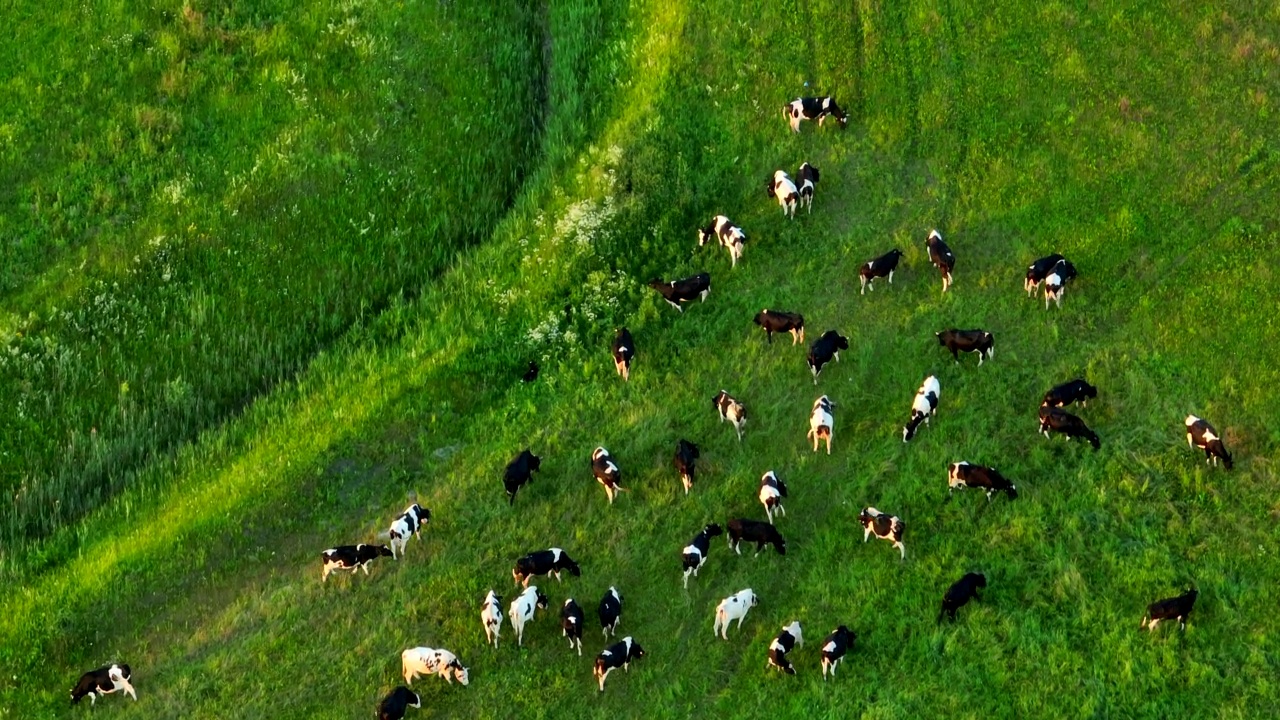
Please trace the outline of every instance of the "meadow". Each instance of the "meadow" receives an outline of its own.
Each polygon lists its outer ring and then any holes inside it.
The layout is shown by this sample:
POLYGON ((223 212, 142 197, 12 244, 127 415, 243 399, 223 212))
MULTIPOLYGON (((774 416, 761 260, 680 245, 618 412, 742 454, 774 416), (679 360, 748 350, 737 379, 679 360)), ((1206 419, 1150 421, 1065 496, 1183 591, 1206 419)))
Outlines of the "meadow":
POLYGON ((450 649, 472 669, 469 688, 421 679, 422 717, 1259 717, 1278 711, 1276 450, 1280 441, 1268 390, 1277 384, 1272 205, 1280 185, 1272 108, 1280 90, 1280 6, 1155 7, 1142 3, 627 2, 490 5, 313 1, 296 7, 270 3, 53 8, 20 2, 3 103, 0 295, 1 487, 15 499, 0 510, 0 718, 69 718, 66 693, 81 671, 116 660, 132 664, 139 702, 111 696, 93 713, 125 718, 365 718, 399 679, 399 651, 418 644, 450 649), (554 609, 526 630, 524 647, 486 648, 477 613, 488 588, 512 597, 510 567, 520 554, 559 545, 583 565, 583 577, 538 582, 554 609), (701 575, 681 590, 679 551, 706 522, 764 515, 754 491, 769 468, 788 480, 787 555, 735 556, 716 541, 701 575), (649 655, 597 693, 589 663, 604 643, 590 631, 579 659, 560 636, 555 610, 570 595, 591 612, 610 584, 624 595, 621 629, 649 655), (373 539, 415 498, 434 518, 403 561, 375 563, 370 576, 320 578, 320 549, 373 539), (1101 391, 1078 413, 1103 437, 1101 450, 1036 436, 1036 405, 1049 386, 1083 375, 1101 391), (852 344, 813 386, 802 348, 766 340, 750 318, 764 306, 803 312, 811 339, 833 327, 852 344), (823 170, 812 213, 785 220, 763 186, 773 171, 806 161, 823 170), (1025 264, 1058 250, 1081 270, 1058 310, 1022 293, 1025 264), (1017 501, 945 492, 947 462, 992 464, 1019 484, 1017 501), (851 112, 850 126, 789 130, 779 108, 794 96, 831 93, 851 112), (1145 604, 1195 584, 1202 594, 1186 630, 1138 631, 1145 604), (1229 473, 1187 449, 1181 421, 1190 412, 1214 422, 1237 459, 1229 473), (995 359, 954 364, 932 335, 950 326, 995 332, 995 359), (881 541, 862 544, 856 514, 870 504, 906 520, 906 561, 881 541), (930 373, 943 385, 939 415, 907 446, 899 438, 915 387, 930 373), (934 623, 943 590, 967 571, 986 572, 990 586, 952 625, 934 623), (745 257, 733 271, 723 248, 696 246, 696 228, 723 212, 748 232, 745 257), (707 271, 712 295, 677 314, 643 284, 707 271), (710 637, 715 603, 747 586, 763 599, 727 643, 710 637), (804 438, 811 402, 823 392, 838 402, 833 454, 812 454, 804 438), (765 668, 768 641, 793 618, 806 630, 795 678, 765 668), (609 507, 588 465, 597 444, 617 456, 631 492, 609 507), (818 677, 819 640, 839 623, 859 634, 835 681, 818 677), (509 508, 500 472, 525 446, 544 457, 542 471, 509 508), (895 282, 859 296, 857 266, 895 246, 906 252, 895 282), (951 293, 928 264, 923 237, 936 226, 959 257, 951 293), (685 497, 670 459, 679 436, 702 446, 698 483, 685 497), (710 407, 722 387, 746 403, 752 416, 741 443, 710 407), (607 343, 626 324, 639 347, 629 384, 615 376, 607 343), (519 381, 529 358, 544 368, 534 384, 519 381))

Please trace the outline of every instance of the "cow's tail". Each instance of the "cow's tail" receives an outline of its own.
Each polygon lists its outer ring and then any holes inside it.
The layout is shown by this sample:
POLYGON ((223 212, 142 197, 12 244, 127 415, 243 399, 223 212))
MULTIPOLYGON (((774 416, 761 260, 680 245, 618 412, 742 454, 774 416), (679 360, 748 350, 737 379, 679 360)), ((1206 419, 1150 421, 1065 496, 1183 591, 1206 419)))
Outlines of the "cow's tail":
POLYGON ((377 540, 384 542, 391 540, 391 530, 386 530, 377 534, 377 540))

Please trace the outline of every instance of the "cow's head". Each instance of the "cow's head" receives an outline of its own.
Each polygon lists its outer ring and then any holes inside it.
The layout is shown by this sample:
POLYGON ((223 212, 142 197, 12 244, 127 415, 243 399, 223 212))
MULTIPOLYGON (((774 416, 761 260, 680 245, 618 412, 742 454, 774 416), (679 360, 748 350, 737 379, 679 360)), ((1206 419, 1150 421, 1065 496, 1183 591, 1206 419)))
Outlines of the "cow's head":
POLYGON ((723 534, 723 528, 718 524, 713 523, 705 526, 702 532, 709 537, 719 536, 723 534))
POLYGON ((449 666, 453 673, 453 677, 462 685, 466 687, 469 683, 469 671, 467 667, 462 666, 460 662, 455 659, 449 666))
POLYGON ((380 545, 376 547, 376 553, 375 557, 379 557, 383 556, 388 557, 393 557, 393 554, 387 545, 380 545))
POLYGON ((540 471, 540 457, 533 454, 526 449, 527 461, 528 467, 530 471, 540 471))

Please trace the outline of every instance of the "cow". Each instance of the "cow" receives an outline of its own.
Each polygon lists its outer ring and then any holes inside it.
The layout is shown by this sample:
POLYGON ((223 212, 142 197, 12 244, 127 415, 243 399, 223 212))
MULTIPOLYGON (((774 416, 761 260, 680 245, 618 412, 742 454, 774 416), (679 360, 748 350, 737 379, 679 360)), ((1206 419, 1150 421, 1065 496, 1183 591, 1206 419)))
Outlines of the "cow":
POLYGON ((536 380, 540 372, 540 368, 537 362, 533 361, 528 361, 528 367, 525 373, 522 377, 522 381, 526 383, 532 382, 536 380))
POLYGON ((977 573, 968 573, 951 585, 945 593, 937 620, 939 624, 945 616, 954 622, 957 610, 968 603, 970 599, 978 599, 978 589, 986 587, 987 582, 984 575, 977 573))
POLYGON ((845 129, 848 123, 848 114, 840 108, 832 96, 821 97, 800 97, 783 106, 783 115, 788 118, 791 129, 796 133, 800 133, 800 122, 804 120, 816 120, 821 127, 826 116, 834 116, 841 130, 845 129))
POLYGON ((520 488, 531 481, 531 472, 540 471, 540 457, 532 454, 530 450, 526 448, 505 468, 503 482, 509 501, 509 505, 513 506, 515 497, 520 488))
POLYGON ((621 486, 621 474, 618 466, 609 452, 603 447, 598 447, 593 451, 591 460, 592 470, 595 477, 605 490, 610 504, 612 504, 618 492, 630 492, 621 486))
POLYGON ((949 464, 948 469, 949 499, 955 489, 977 488, 985 490, 988 503, 991 499, 992 495, 998 492, 1005 492, 1010 500, 1016 499, 1018 495, 1015 485, 1005 478, 993 468, 969 464, 966 460, 949 464))
POLYGON ((583 610, 572 597, 565 601, 560 614, 563 636, 568 638, 570 650, 574 649, 576 643, 578 655, 582 654, 581 639, 585 616, 583 610))
POLYGON ((1041 404, 1056 407, 1062 407, 1077 401, 1083 406, 1087 406, 1087 401, 1097 397, 1097 388, 1082 379, 1077 379, 1055 386, 1045 394, 1041 404))
POLYGON ((841 662, 848 650, 852 648, 856 639, 856 634, 842 624, 832 631, 825 639, 821 652, 821 660, 824 682, 826 678, 828 670, 834 679, 836 666, 841 662))
POLYGON ((410 538, 419 534, 423 525, 430 522, 431 514, 429 509, 422 508, 419 504, 415 503, 405 510, 392 524, 389 530, 390 548, 394 560, 396 556, 397 543, 399 544, 400 554, 403 557, 405 549, 410 538))
POLYGON ((859 514, 859 520, 864 528, 864 544, 873 533, 877 538, 893 542, 893 546, 900 550, 902 560, 905 560, 905 549, 902 539, 906 526, 900 518, 883 513, 872 507, 867 507, 859 514))
POLYGON ((952 284, 954 267, 956 259, 953 253, 943 240, 941 234, 934 228, 929 234, 926 241, 927 250, 931 261, 940 271, 943 282, 942 290, 944 294, 952 284))
POLYGON ((710 291, 710 277, 709 273, 704 272, 687 278, 667 282, 657 278, 652 279, 648 282, 648 286, 656 291, 671 305, 683 313, 682 303, 690 302, 695 298, 699 298, 704 302, 710 291))
POLYGON ((502 597, 490 590, 484 599, 480 616, 486 636, 486 644, 491 642, 496 650, 503 618, 501 607, 502 597))
POLYGON ((940 344, 948 349, 953 355, 953 359, 958 363, 958 352, 976 352, 979 357, 979 367, 982 363, 984 354, 988 360, 993 357, 994 349, 994 338, 991 332, 978 329, 962 330, 952 328, 935 334, 940 344))
POLYGON ((1024 281, 1024 288, 1029 298, 1035 293, 1039 286, 1048 276, 1059 261, 1064 259, 1062 255, 1055 253, 1036 260, 1027 268, 1024 281))
POLYGON ((426 647, 409 648, 402 652, 402 671, 406 684, 411 684, 413 680, 420 676, 438 675, 443 678, 451 685, 455 678, 462 686, 469 685, 469 672, 451 651, 426 647))
POLYGON ((742 257, 746 238, 744 231, 739 227, 733 225, 727 216, 717 215, 708 225, 699 229, 699 247, 704 246, 714 238, 718 239, 719 243, 729 251, 731 258, 731 267, 736 267, 736 261, 742 257))
POLYGON ((795 675, 795 668, 787 658, 788 653, 797 645, 803 646, 803 639, 799 621, 793 621, 787 625, 783 626, 782 630, 770 644, 768 652, 768 664, 779 669, 788 674, 795 675))
POLYGON ((683 580, 686 590, 690 573, 696 577, 699 570, 706 561, 710 545, 710 538, 724 533, 720 525, 712 523, 707 525, 691 540, 690 544, 683 549, 682 554, 684 575, 683 580))
POLYGON ((96 704, 96 697, 103 696, 122 690, 136 702, 136 692, 130 682, 131 674, 131 667, 126 664, 113 664, 108 666, 104 666, 84 673, 70 692, 72 705, 77 704, 86 694, 91 700, 91 706, 96 704))
POLYGON ((322 582, 327 581, 327 577, 333 570, 340 569, 350 570, 353 574, 361 568, 368 575, 368 564, 378 557, 394 555, 386 545, 359 544, 340 546, 322 552, 323 567, 322 582))
POLYGON ((716 608, 715 617, 713 625, 713 636, 717 635, 728 641, 727 631, 731 622, 736 619, 738 623, 739 632, 749 610, 758 604, 758 598, 751 589, 747 588, 723 599, 716 608))
POLYGON ((580 567, 561 548, 554 548, 533 552, 523 557, 518 560, 512 572, 515 583, 527 588, 529 580, 534 576, 549 576, 554 573, 558 583, 560 579, 560 572, 566 570, 576 577, 581 575, 580 567))
POLYGON ((678 442, 676 451, 673 458, 675 466, 678 470, 686 496, 693 485, 696 469, 695 462, 699 456, 699 449, 697 445, 682 438, 678 442))
POLYGON ((782 311, 772 310, 766 308, 756 315, 753 322, 761 327, 766 332, 767 342, 771 344, 772 333, 790 332, 793 338, 793 346, 804 341, 804 318, 801 314, 782 311))
POLYGON ((1233 467, 1233 457, 1226 449, 1220 437, 1214 428, 1206 421, 1194 415, 1188 415, 1185 422, 1189 447, 1204 450, 1207 464, 1211 460, 1216 467, 1220 458, 1225 468, 1230 471, 1233 467))
POLYGON ((531 585, 526 587, 522 593, 511 601, 509 612, 510 621, 517 639, 518 645, 522 647, 522 638, 525 625, 535 619, 537 609, 547 609, 549 602, 548 597, 539 591, 536 585, 531 585))
POLYGON ((611 350, 617 372, 625 381, 629 381, 629 372, 635 352, 635 345, 632 336, 626 326, 617 330, 611 345, 611 350))
POLYGON ((403 720, 408 707, 421 708, 421 700, 419 695, 402 686, 396 688, 381 700, 378 709, 378 720, 403 720))
POLYGON ((593 675, 598 680, 600 692, 603 692, 605 681, 609 673, 621 666, 625 671, 629 671, 629 663, 645 656, 645 652, 641 646, 634 642, 632 636, 628 636, 601 652, 597 657, 594 664, 593 675))
POLYGON ((903 254, 901 250, 895 248, 887 253, 871 260, 861 266, 859 270, 861 285, 861 294, 865 294, 867 289, 874 290, 873 280, 880 277, 886 277, 891 285, 893 274, 903 254))
POLYGON ((748 519, 739 518, 728 521, 728 541, 730 546, 737 554, 741 554, 739 546, 742 540, 757 543, 756 556, 767 545, 771 545, 779 555, 786 555, 786 542, 776 528, 770 523, 762 523, 748 519))
POLYGON ((785 482, 778 478, 772 469, 763 475, 760 482, 759 499, 765 508, 770 524, 773 524, 775 513, 786 515, 785 509, 782 504, 782 498, 788 497, 788 491, 785 482))
POLYGON ((820 170, 806 162, 799 167, 797 176, 800 181, 799 190, 800 198, 800 202, 805 204, 809 213, 811 214, 812 203, 817 183, 819 182, 820 176, 820 170))
POLYGON ((1180 630, 1185 631, 1185 622, 1193 608, 1198 595, 1197 589, 1191 587, 1187 592, 1179 596, 1160 600, 1149 605, 1140 627, 1154 631, 1159 621, 1177 619, 1180 624, 1180 630))
POLYGON ((622 605, 621 597, 615 587, 611 586, 602 597, 598 607, 598 615, 603 634, 607 639, 612 632, 616 637, 616 628, 620 620, 622 605))
POLYGON ((1049 439, 1051 430, 1065 435, 1068 441, 1074 437, 1081 437, 1088 440, 1096 452, 1100 447, 1100 437, 1086 425, 1082 419, 1075 415, 1058 408, 1042 405, 1039 410, 1040 426, 1040 431, 1049 439))
POLYGON ((911 414, 908 422, 903 429, 903 442, 909 442, 915 435, 921 423, 928 423, 931 416, 936 415, 936 410, 940 397, 940 384, 935 376, 928 376, 918 390, 913 400, 911 414))
POLYGON ((747 420, 746 406, 722 390, 712 398, 713 406, 718 412, 722 421, 728 420, 734 428, 741 443, 743 429, 747 420))
POLYGON ((810 347, 807 358, 807 362, 810 368, 815 386, 823 367, 833 359, 839 361, 839 350, 847 350, 849 346, 848 338, 839 334, 836 330, 829 330, 817 339, 810 347))
POLYGON ((799 199, 799 193, 796 186, 784 170, 777 170, 772 179, 766 185, 767 196, 777 198, 784 215, 793 219, 799 199))
POLYGON ((1053 267, 1050 273, 1046 278, 1044 287, 1045 299, 1045 307, 1048 311, 1050 301, 1054 301, 1059 308, 1061 300, 1068 282, 1076 277, 1077 273, 1075 267, 1067 259, 1060 259, 1053 267))
POLYGON ((830 455, 833 435, 834 423, 832 412, 835 405, 825 394, 816 399, 813 405, 810 421, 810 429, 807 435, 813 442, 813 451, 817 452, 821 439, 826 441, 827 454, 830 455))

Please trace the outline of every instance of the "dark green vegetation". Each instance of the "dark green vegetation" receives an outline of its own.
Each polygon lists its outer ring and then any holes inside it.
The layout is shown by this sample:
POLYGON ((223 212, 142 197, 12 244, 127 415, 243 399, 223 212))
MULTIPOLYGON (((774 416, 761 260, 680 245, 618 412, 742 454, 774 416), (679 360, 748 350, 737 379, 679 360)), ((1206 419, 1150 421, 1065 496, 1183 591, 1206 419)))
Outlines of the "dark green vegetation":
POLYGON ((0 137, 3 323, 4 483, 0 612, 0 717, 61 717, 77 673, 115 659, 133 664, 139 703, 112 696, 98 712, 128 718, 365 717, 399 678, 399 650, 421 644, 454 650, 473 670, 470 688, 420 680, 427 716, 783 716, 1258 717, 1277 708, 1275 413, 1274 201, 1280 186, 1273 103, 1280 94, 1280 16, 1247 3, 1203 12, 1055 4, 615 3, 600 11, 569 4, 496 13, 453 2, 398 5, 318 2, 296 6, 52 9, 31 2, 19 7, 0 137), (611 583, 626 599, 622 625, 650 654, 598 694, 589 674, 601 638, 588 632, 585 658, 569 654, 551 613, 527 628, 524 649, 485 650, 477 612, 490 586, 511 597, 510 565, 521 553, 562 546, 583 564, 583 577, 541 584, 557 607, 570 592, 589 612, 611 583), (788 480, 787 556, 731 557, 717 541, 702 575, 680 590, 679 550, 706 521, 763 516, 754 489, 767 468, 788 480), (436 517, 404 561, 320 585, 318 551, 337 543, 374 540, 413 493, 436 517), (1103 438, 1102 451, 1036 437, 1035 404, 1050 385, 1083 373, 1102 392, 1081 414, 1103 438), (853 346, 813 387, 800 348, 765 341, 749 318, 766 305, 805 313, 811 338, 835 326, 853 346), (762 190, 769 174, 807 160, 824 171, 813 214, 787 222, 762 190), (946 499, 945 464, 960 459, 997 466, 1019 485, 1019 500, 946 499), (1021 295, 1024 264, 1057 249, 1082 271, 1057 312, 1021 295), (849 105, 851 127, 790 133, 779 109, 809 84, 849 105), (1202 594, 1186 633, 1137 631, 1144 605, 1195 582, 1202 594), (952 364, 931 334, 949 326, 987 328, 998 337, 994 362, 952 364), (1237 457, 1234 472, 1207 469, 1180 429, 1188 411, 1214 422, 1237 457), (711 298, 678 315, 641 285, 644 279, 712 272, 711 298), (764 600, 729 643, 711 641, 712 610, 719 599, 748 585, 764 600), (868 503, 905 518, 907 562, 882 541, 862 545, 854 515, 868 503), (970 569, 985 572, 991 584, 954 626, 933 624, 943 590, 970 569), (943 383, 939 416, 907 447, 898 438, 914 390, 930 372, 943 383), (737 270, 721 248, 696 248, 695 228, 723 211, 750 235, 737 270), (795 679, 764 670, 767 641, 792 618, 806 629, 795 679), (810 454, 803 437, 816 394, 838 401, 833 456, 810 454), (835 683, 818 679, 820 638, 841 622, 860 634, 835 683), (894 284, 858 297, 857 265, 895 245, 907 252, 894 284), (543 471, 508 509, 500 469, 525 445, 544 456, 543 471), (620 460, 630 492, 609 509, 587 461, 601 443, 620 460), (958 255, 954 291, 943 297, 922 243, 937 226, 958 255), (669 458, 680 435, 703 446, 698 486, 685 498, 669 458), (752 417, 741 445, 709 405, 721 387, 748 403, 752 417), (607 340, 625 322, 640 346, 629 385, 614 377, 607 340), (540 357, 544 376, 530 387, 518 381, 526 357, 540 357))

